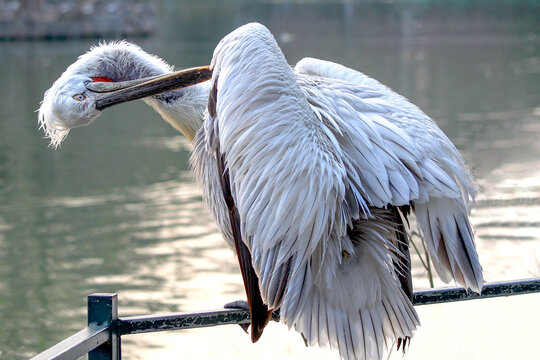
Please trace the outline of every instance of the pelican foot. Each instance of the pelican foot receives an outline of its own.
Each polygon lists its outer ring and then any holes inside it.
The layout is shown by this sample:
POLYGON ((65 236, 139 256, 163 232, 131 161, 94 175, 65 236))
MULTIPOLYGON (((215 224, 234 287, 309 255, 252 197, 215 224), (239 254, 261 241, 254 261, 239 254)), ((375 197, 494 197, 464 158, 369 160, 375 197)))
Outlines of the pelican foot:
MULTIPOLYGON (((238 301, 233 301, 225 304, 224 307, 226 309, 238 309, 248 311, 250 311, 249 305, 247 301, 243 300, 236 300, 238 301)), ((276 309, 272 311, 272 315, 271 320, 278 321, 279 321, 280 317, 280 309, 276 309)), ((239 324, 247 333, 247 329, 250 327, 243 324, 239 324)))
MULTIPOLYGON (((239 309, 244 310, 249 312, 250 311, 248 302, 244 300, 238 300, 236 301, 230 302, 225 304, 224 307, 226 309, 239 309)), ((239 324, 239 326, 243 329, 246 334, 248 334, 248 330, 250 325, 249 323, 247 324, 239 324)))
POLYGON ((225 304, 224 307, 226 309, 239 309, 243 310, 250 311, 248 302, 244 300, 236 300, 238 301, 233 301, 225 304))

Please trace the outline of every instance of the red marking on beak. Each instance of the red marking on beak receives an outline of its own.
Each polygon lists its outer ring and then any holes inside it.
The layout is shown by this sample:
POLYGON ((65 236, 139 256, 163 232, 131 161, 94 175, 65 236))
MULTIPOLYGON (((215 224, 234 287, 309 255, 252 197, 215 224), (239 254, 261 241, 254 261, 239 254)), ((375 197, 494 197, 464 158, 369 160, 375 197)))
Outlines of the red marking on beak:
POLYGON ((92 77, 92 81, 95 82, 113 82, 113 80, 107 77, 92 77))

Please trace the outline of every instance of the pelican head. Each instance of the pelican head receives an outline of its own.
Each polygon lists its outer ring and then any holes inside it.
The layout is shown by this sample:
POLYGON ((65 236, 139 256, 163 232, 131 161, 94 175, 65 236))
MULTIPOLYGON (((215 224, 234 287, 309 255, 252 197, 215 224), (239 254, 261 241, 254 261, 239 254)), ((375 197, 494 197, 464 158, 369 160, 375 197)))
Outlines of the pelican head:
POLYGON ((47 137, 51 139, 51 146, 57 147, 67 135, 70 129, 81 126, 89 125, 100 115, 101 111, 96 109, 95 103, 97 94, 87 90, 86 84, 93 80, 90 76, 82 74, 71 74, 66 71, 53 85, 45 94, 39 110, 39 123, 45 132, 47 137))
MULTIPOLYGON (((158 57, 145 52, 136 45, 122 41, 99 45, 84 54, 63 73, 45 93, 39 111, 38 120, 40 126, 50 140, 53 147, 57 147, 68 134, 70 129, 91 124, 101 113, 104 108, 120 103, 136 99, 143 98, 167 119, 169 104, 180 101, 188 104, 190 98, 199 103, 199 95, 204 94, 204 90, 195 92, 192 90, 167 96, 162 99, 154 96, 168 91, 183 88, 207 80, 211 74, 207 66, 172 73, 173 68, 158 57)), ((180 124, 170 121, 173 126, 182 128, 180 124)), ((198 128, 200 124, 192 124, 192 128, 198 128)))

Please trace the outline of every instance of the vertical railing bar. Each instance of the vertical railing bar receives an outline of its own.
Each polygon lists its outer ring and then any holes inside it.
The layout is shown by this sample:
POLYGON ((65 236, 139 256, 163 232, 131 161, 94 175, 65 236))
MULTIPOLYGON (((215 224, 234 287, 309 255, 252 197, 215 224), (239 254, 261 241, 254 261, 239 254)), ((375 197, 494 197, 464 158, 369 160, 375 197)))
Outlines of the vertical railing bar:
POLYGON ((100 326, 108 323, 110 336, 108 341, 90 352, 88 358, 90 360, 119 360, 121 359, 119 342, 121 342, 116 330, 116 324, 118 317, 118 309, 117 294, 99 293, 97 294, 92 294, 88 296, 88 326, 95 325, 100 326))

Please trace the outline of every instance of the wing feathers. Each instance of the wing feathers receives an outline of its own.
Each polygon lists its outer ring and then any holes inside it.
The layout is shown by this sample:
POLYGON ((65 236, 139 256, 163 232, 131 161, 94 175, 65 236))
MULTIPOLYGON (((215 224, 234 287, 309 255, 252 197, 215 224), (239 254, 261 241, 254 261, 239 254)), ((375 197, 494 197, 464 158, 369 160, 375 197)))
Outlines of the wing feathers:
POLYGON ((482 271, 474 245, 472 230, 468 221, 466 211, 457 199, 431 198, 427 204, 419 204, 415 206, 418 223, 437 272, 443 281, 448 282, 453 278, 462 285, 471 289, 476 292, 480 292, 483 284, 482 271))
MULTIPOLYGON (((217 144, 215 153, 217 172, 219 176, 222 194, 229 213, 230 227, 243 279, 250 311, 251 319, 251 338, 252 342, 256 342, 261 336, 263 331, 270 319, 272 313, 263 301, 259 287, 259 279, 252 265, 252 259, 250 251, 242 239, 241 230, 241 221, 231 189, 231 185, 229 171, 226 167, 225 155, 220 152, 219 144, 217 144)), ((217 99, 217 89, 214 83, 209 100, 209 104, 208 108, 215 111, 217 99)), ((214 111, 214 116, 218 115, 214 111)))
POLYGON ((458 151, 440 129, 421 110, 390 89, 365 75, 338 64, 306 57, 297 64, 295 71, 311 106, 329 127, 336 126, 335 134, 343 134, 340 142, 343 150, 353 161, 353 167, 360 176, 360 192, 369 205, 379 207, 414 204, 420 229, 423 234, 435 267, 440 277, 447 283, 453 278, 461 284, 476 291, 480 290, 483 282, 481 269, 473 242, 474 236, 467 215, 469 201, 473 200, 478 190, 471 175, 458 151), (329 120, 324 117, 335 117, 329 120))

